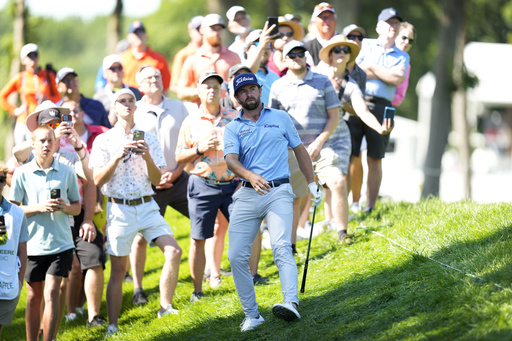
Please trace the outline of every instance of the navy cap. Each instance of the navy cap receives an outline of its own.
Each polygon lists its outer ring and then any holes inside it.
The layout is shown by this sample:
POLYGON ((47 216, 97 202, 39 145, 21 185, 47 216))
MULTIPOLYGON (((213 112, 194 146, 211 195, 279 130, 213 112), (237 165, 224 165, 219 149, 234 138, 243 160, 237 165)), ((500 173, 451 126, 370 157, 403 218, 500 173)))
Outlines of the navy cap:
POLYGON ((243 87, 245 85, 255 85, 260 86, 255 75, 251 73, 243 73, 236 76, 233 81, 234 92, 236 93, 237 92, 239 88, 243 87))
POLYGON ((391 7, 390 8, 386 8, 382 10, 378 17, 378 21, 386 21, 394 17, 396 17, 401 23, 403 20, 398 11, 391 7))
POLYGON ((144 26, 143 23, 137 20, 132 23, 129 28, 129 33, 133 33, 137 30, 141 30, 145 32, 146 31, 144 26))

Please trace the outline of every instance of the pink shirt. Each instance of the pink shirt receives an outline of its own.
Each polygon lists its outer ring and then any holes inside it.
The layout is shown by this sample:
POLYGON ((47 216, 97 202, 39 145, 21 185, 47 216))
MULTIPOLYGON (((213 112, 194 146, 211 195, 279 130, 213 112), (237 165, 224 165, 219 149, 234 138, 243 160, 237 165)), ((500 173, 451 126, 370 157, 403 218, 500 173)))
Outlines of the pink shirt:
POLYGON ((398 107, 402 102, 405 97, 409 82, 410 70, 411 68, 410 63, 404 77, 403 81, 397 86, 395 96, 392 102, 392 106, 394 107, 398 107))
POLYGON ((212 150, 205 153, 197 158, 191 163, 192 167, 190 173, 213 180, 220 181, 228 181, 234 178, 235 174, 228 169, 224 157, 223 149, 224 143, 224 129, 227 124, 236 118, 237 114, 235 110, 225 108, 221 107, 220 115, 216 119, 212 120, 203 113, 200 106, 198 110, 195 114, 189 115, 182 124, 179 135, 177 148, 177 152, 181 152, 186 149, 195 149, 200 141, 215 134, 219 142, 218 150, 212 150))

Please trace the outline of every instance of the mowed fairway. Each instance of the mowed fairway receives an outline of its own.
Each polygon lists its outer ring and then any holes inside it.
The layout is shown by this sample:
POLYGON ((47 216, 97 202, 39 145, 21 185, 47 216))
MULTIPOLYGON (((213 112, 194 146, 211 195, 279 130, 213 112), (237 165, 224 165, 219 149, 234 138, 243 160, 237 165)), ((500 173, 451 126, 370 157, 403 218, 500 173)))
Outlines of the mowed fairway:
MULTIPOLYGON (((266 323, 252 331, 241 333, 238 328, 244 318, 232 278, 224 278, 221 288, 212 291, 204 282, 205 298, 195 304, 188 301, 193 290, 188 263, 189 221, 168 210, 166 216, 183 250, 179 281, 173 305, 181 314, 158 319, 159 297, 158 282, 163 258, 158 249, 149 249, 143 286, 151 302, 143 307, 132 307, 133 284, 123 283, 124 298, 120 321, 120 331, 111 340, 406 340, 512 340, 512 205, 508 203, 483 205, 470 202, 446 203, 433 199, 416 204, 381 202, 370 216, 360 215, 349 224, 354 240, 352 244, 338 245, 334 232, 327 232, 313 239, 305 294, 299 294, 301 321, 289 323, 276 319, 271 312, 272 304, 282 301, 278 272, 270 250, 263 250, 259 273, 271 280, 268 284, 256 286, 257 300, 266 323), (452 269, 428 259, 428 257, 458 270, 452 269)), ((57 340, 101 340, 106 328, 87 329, 85 316, 70 323, 62 322, 57 340)), ((21 340, 25 338, 24 319, 26 293, 24 289, 13 324, 3 328, 2 340, 21 340)), ((298 243, 299 254, 296 258, 301 281, 307 246, 305 240, 298 243)), ((229 269, 229 262, 224 257, 221 268, 229 269)), ((106 278, 108 282, 110 268, 107 262, 106 278)), ((106 317, 106 307, 103 301, 102 314, 106 317)), ((320 211, 316 218, 321 219, 323 215, 320 211)))

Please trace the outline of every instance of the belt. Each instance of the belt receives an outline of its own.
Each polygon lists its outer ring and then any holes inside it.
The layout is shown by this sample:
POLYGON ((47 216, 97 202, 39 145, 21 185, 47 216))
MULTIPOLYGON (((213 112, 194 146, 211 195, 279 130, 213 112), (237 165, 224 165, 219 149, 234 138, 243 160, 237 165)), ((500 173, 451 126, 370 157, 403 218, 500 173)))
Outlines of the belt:
POLYGON ((370 95, 366 95, 365 98, 365 100, 372 102, 379 103, 384 103, 388 104, 391 103, 388 99, 380 97, 370 95))
POLYGON ((143 196, 143 197, 135 199, 122 199, 118 198, 108 197, 108 200, 114 203, 127 205, 130 206, 135 206, 148 202, 152 200, 152 196, 143 196))
POLYGON ((235 178, 231 180, 227 181, 219 181, 210 179, 203 177, 197 176, 200 178, 205 182, 210 183, 208 184, 219 185, 227 185, 232 184, 236 181, 238 181, 235 178))
MULTIPOLYGON (((283 178, 274 180, 268 182, 270 186, 271 187, 279 187, 281 184, 290 183, 290 182, 289 178, 283 178)), ((241 186, 244 187, 253 188, 252 184, 250 182, 246 181, 242 181, 242 182, 241 186)))

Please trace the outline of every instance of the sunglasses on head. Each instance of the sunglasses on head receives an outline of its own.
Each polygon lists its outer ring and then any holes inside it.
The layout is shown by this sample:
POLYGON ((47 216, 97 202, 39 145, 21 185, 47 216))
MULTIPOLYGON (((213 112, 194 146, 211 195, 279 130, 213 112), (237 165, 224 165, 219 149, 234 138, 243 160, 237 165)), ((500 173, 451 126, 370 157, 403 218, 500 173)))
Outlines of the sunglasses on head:
POLYGON ((353 35, 349 35, 346 37, 350 40, 357 40, 361 41, 365 38, 361 35, 355 35, 351 34, 353 35))
POLYGON ((333 8, 333 5, 329 4, 319 4, 315 7, 319 10, 322 10, 326 8, 331 9, 333 8))
POLYGON ((401 39, 404 40, 408 40, 409 44, 413 45, 412 44, 414 43, 414 39, 410 38, 406 36, 402 36, 401 39))
POLYGON ((111 66, 109 69, 114 72, 118 71, 122 71, 123 69, 124 68, 120 65, 118 66, 111 66))
POLYGON ((287 54, 288 58, 292 59, 292 60, 296 58, 296 57, 303 58, 305 57, 305 51, 301 51, 299 52, 291 52, 287 54))
POLYGON ((345 54, 349 54, 351 53, 351 49, 347 46, 336 46, 332 48, 331 51, 332 52, 339 54, 339 53, 344 52, 345 54))
POLYGON ((0 176, 0 183, 5 183, 6 182, 6 178, 8 177, 1 175, 0 176))

